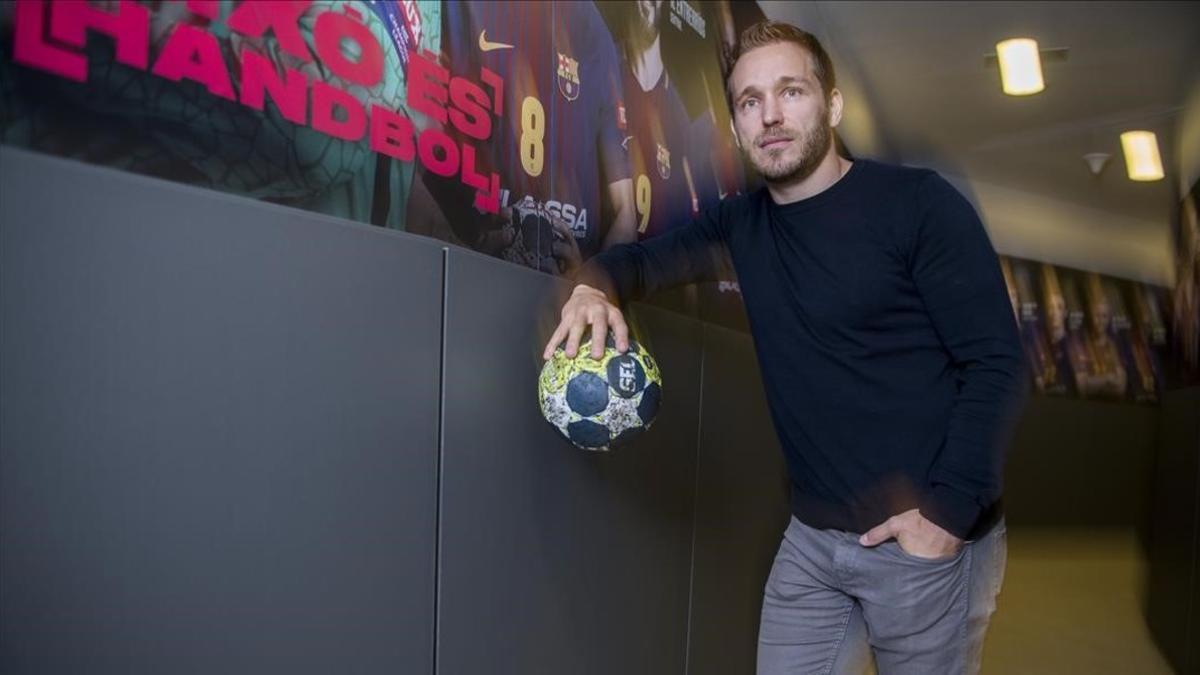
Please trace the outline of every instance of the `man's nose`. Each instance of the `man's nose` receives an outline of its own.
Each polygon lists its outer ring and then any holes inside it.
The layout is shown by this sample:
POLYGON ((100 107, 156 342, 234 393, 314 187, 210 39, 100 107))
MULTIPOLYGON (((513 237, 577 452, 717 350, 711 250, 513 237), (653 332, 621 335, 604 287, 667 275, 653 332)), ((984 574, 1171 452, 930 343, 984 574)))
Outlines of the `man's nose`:
POLYGON ((769 127, 774 126, 782 122, 782 116, 780 106, 773 96, 766 96, 763 102, 762 109, 762 123, 764 127, 769 127))

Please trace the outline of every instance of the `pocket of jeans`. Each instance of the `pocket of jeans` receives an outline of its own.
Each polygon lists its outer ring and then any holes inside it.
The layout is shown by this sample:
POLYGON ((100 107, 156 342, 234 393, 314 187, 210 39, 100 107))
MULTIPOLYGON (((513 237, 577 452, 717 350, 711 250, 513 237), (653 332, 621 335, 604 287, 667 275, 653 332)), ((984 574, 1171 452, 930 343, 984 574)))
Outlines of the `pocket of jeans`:
POLYGON ((993 544, 993 598, 1001 591, 1006 570, 1007 556, 1007 533, 1006 524, 1002 519, 996 527, 994 534, 996 538, 993 544))
POLYGON ((894 549, 899 556, 907 560, 926 565, 937 565, 955 563, 962 557, 970 542, 964 542, 958 549, 958 551, 951 555, 934 558, 929 558, 913 554, 907 551, 900 545, 899 541, 894 539, 882 545, 889 546, 894 549))

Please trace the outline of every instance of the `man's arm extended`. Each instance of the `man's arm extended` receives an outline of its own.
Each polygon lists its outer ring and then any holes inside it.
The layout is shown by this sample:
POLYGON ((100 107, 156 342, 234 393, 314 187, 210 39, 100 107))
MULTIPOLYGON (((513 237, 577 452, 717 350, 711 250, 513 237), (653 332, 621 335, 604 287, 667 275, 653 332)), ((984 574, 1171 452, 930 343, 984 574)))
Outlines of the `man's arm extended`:
MULTIPOLYGON (((610 327, 614 333, 617 349, 622 352, 628 349, 628 332, 619 305, 662 289, 691 282, 716 280, 723 269, 726 256, 721 227, 723 204, 696 218, 690 225, 675 229, 643 242, 617 245, 591 258, 580 271, 575 288, 562 310, 560 323, 545 347, 543 357, 549 359, 557 346, 566 340, 566 354, 574 358, 584 331, 590 326, 593 335, 605 336, 610 327)), ((593 340, 592 353, 596 359, 603 355, 604 339, 593 340)))
POLYGON ((942 452, 931 471, 927 491, 920 508, 921 515, 960 539, 966 537, 984 509, 1000 497, 1006 446, 1026 392, 1026 376, 1021 345, 996 255, 977 215, 968 201, 941 177, 931 173, 918 189, 917 230, 913 237, 910 258, 911 273, 932 322, 957 371, 959 384, 942 452))
POLYGON ((701 281, 716 281, 728 263, 722 227, 723 211, 729 204, 725 203, 698 216, 689 225, 672 229, 661 235, 641 242, 613 247, 592 258, 583 268, 577 278, 577 282, 602 290, 615 304, 623 304, 671 287, 701 281))

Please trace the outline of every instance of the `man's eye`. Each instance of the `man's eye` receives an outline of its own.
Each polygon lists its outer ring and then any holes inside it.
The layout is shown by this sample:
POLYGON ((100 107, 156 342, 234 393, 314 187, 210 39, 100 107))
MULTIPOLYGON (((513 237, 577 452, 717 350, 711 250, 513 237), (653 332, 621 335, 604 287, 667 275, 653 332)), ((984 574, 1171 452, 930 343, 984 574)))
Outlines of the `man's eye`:
POLYGON ((783 90, 783 95, 790 97, 795 97, 801 94, 801 89, 794 87, 789 87, 783 90))
POLYGON ((751 99, 747 99, 743 100, 740 107, 744 110, 749 108, 757 104, 757 99, 751 99))

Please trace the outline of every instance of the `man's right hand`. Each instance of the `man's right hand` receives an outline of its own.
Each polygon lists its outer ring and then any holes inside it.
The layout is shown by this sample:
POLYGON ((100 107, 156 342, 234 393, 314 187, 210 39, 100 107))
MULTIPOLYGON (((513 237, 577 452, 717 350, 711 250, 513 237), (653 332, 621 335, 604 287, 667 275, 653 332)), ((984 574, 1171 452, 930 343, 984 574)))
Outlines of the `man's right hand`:
POLYGON ((591 357, 598 360, 603 356, 608 330, 613 330, 617 350, 622 353, 628 350, 628 329, 620 309, 609 301, 602 291, 579 283, 562 309, 560 322, 545 348, 543 358, 549 360, 560 343, 566 338, 565 352, 568 357, 575 358, 584 330, 590 325, 592 334, 591 357))

